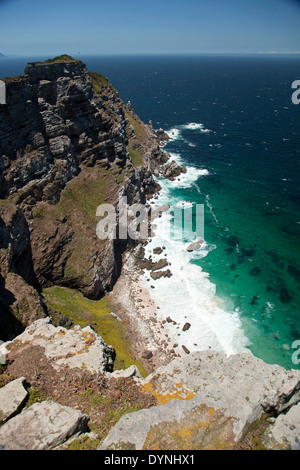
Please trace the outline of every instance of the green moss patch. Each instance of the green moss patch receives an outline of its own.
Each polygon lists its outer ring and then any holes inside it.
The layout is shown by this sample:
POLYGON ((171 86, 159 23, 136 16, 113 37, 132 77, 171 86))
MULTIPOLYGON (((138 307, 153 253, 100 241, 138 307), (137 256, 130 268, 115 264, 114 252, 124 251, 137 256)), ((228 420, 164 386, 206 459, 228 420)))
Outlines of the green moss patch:
POLYGON ((112 88, 110 89, 114 90, 107 77, 95 72, 88 72, 88 74, 90 77, 93 83, 94 88, 96 92, 101 94, 104 88, 107 87, 112 88))
POLYGON ((35 62, 35 65, 48 65, 58 63, 67 63, 82 62, 78 59, 75 59, 69 55, 65 54, 52 58, 50 58, 44 61, 35 62))
POLYGON ((44 290, 43 295, 46 304, 53 309, 71 318, 74 322, 82 327, 91 324, 95 330, 104 340, 108 344, 114 347, 116 354, 114 369, 123 369, 128 367, 133 364, 137 365, 142 375, 146 376, 147 374, 140 361, 135 360, 130 350, 130 344, 126 337, 125 329, 122 322, 120 321, 111 314, 111 310, 108 301, 106 297, 100 300, 95 301, 85 298, 82 294, 75 290, 61 287, 52 287, 44 290))
POLYGON ((135 135, 138 140, 141 139, 147 139, 147 135, 146 131, 142 125, 129 113, 126 111, 125 110, 125 115, 129 121, 132 126, 134 130, 135 135))
POLYGON ((144 164, 143 153, 143 151, 141 147, 138 147, 134 149, 129 146, 127 147, 127 151, 128 151, 133 165, 136 167, 140 166, 144 164))

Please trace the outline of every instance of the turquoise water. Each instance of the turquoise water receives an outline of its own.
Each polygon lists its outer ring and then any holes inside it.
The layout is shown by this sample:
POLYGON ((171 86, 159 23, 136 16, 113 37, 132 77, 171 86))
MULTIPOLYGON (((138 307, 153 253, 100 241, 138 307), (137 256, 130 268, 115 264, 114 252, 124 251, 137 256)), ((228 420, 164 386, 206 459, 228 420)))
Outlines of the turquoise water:
MULTIPOLYGON (((230 353, 250 348, 254 354, 267 362, 280 364, 288 369, 300 367, 292 361, 293 341, 300 338, 300 107, 291 103, 291 83, 300 77, 300 58, 296 56, 202 56, 169 57, 80 57, 87 63, 88 69, 108 76, 124 101, 130 100, 135 110, 144 121, 152 120, 154 128, 164 127, 172 138, 165 148, 189 168, 187 175, 172 183, 162 182, 163 190, 158 202, 167 202, 172 206, 184 201, 203 204, 205 212, 204 225, 206 244, 196 253, 186 254, 186 240, 171 240, 161 219, 156 238, 148 246, 149 254, 154 246, 165 245, 173 276, 157 281, 151 292, 160 308, 161 319, 170 314, 178 324, 188 321, 193 325, 184 336, 176 326, 170 325, 170 336, 191 349, 220 349, 230 353)), ((23 73, 20 60, 16 63, 1 61, 1 76, 23 73)), ((145 285, 152 283, 145 278, 145 285)))
MULTIPOLYGON (((222 155, 222 141, 218 135, 212 131, 208 133, 188 130, 182 126, 178 126, 169 134, 177 137, 166 146, 166 150, 180 152, 181 157, 186 156, 182 163, 195 162, 190 156, 208 142, 219 141, 211 144, 214 151, 213 161, 205 160, 205 168, 209 171, 209 175, 201 177, 188 188, 175 188, 169 195, 169 202, 180 199, 205 204, 205 241, 214 248, 206 256, 192 259, 190 262, 200 267, 210 275, 210 281, 216 285, 216 296, 224 300, 224 309, 229 312, 239 312, 241 327, 247 338, 247 345, 255 355, 271 363, 277 363, 287 368, 298 367, 292 360, 293 349, 291 344, 300 337, 299 308, 300 304, 299 287, 300 278, 299 205, 295 194, 291 197, 288 183, 298 178, 297 167, 286 168, 288 162, 284 161, 284 169, 275 159, 275 155, 268 155, 269 161, 266 165, 266 159, 257 157, 250 161, 239 148, 232 150, 232 155, 217 161, 216 150, 222 155)), ((255 153, 263 150, 260 145, 255 145, 251 139, 246 147, 255 147, 255 153)))

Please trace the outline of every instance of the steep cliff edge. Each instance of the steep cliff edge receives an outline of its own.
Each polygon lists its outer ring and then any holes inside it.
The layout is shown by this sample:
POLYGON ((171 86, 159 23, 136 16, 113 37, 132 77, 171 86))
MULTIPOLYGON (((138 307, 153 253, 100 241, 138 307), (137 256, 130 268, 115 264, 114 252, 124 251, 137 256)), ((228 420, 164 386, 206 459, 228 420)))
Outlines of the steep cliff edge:
POLYGON ((37 304, 38 291, 45 287, 57 285, 78 289, 88 298, 97 299, 111 289, 121 269, 121 256, 127 246, 127 241, 100 241, 96 236, 96 208, 104 202, 117 205, 120 188, 130 204, 136 202, 145 203, 147 196, 157 189, 150 170, 155 165, 165 161, 166 157, 159 147, 159 141, 151 126, 144 124, 135 114, 130 105, 126 106, 108 80, 100 74, 87 72, 85 64, 68 56, 62 56, 40 63, 29 63, 23 76, 4 79, 7 93, 7 105, 0 105, 0 155, 1 293, 2 313, 0 317, 1 327, 1 339, 5 340, 17 333, 32 320, 44 316, 46 308, 41 301, 37 304), (20 286, 27 285, 29 290, 20 298, 20 286), (8 283, 12 272, 15 277, 14 282, 8 283))

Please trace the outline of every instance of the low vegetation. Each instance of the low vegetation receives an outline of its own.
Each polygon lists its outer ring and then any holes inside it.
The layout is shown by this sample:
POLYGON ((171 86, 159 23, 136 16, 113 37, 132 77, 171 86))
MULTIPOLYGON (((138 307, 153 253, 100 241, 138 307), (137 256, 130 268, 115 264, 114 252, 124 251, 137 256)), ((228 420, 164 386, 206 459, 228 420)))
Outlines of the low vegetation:
POLYGON ((130 344, 126 337, 125 329, 122 322, 120 321, 112 314, 108 298, 105 297, 100 300, 95 301, 87 299, 79 292, 72 289, 60 287, 52 287, 43 290, 43 296, 46 304, 54 310, 71 318, 74 322, 82 327, 92 325, 95 330, 104 340, 108 344, 114 347, 116 353, 115 370, 126 368, 133 364, 137 365, 142 375, 146 376, 147 374, 140 361, 135 360, 130 350, 130 344))

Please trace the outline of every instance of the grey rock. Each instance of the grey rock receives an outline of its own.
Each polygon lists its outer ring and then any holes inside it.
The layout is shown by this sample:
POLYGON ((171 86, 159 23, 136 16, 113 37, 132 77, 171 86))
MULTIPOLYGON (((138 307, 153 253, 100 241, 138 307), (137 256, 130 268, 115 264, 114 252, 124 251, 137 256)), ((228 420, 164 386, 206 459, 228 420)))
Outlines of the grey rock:
POLYGON ((159 384, 162 393, 166 393, 179 382, 183 383, 186 390, 196 394, 200 393, 214 404, 219 404, 223 407, 227 407, 236 414, 238 409, 244 410, 240 417, 241 421, 258 419, 263 412, 275 411, 280 413, 300 400, 300 371, 296 370, 287 371, 280 366, 267 364, 249 352, 232 355, 228 357, 223 353, 214 351, 200 351, 181 358, 176 358, 167 365, 161 367, 145 379, 145 383, 149 383, 155 378, 155 383, 159 384))
POLYGON ((25 382, 25 377, 20 378, 16 379, 0 389, 0 425, 6 421, 19 412, 23 407, 28 396, 28 393, 24 386, 25 382))
POLYGON ((221 449, 224 444, 233 445, 231 433, 235 420, 221 412, 204 406, 200 397, 197 396, 189 400, 171 400, 166 404, 124 415, 112 429, 98 450, 152 450, 153 448, 161 450, 206 449, 221 449))
POLYGON ((127 378, 131 377, 142 378, 142 376, 137 366, 136 365, 132 365, 126 369, 117 370, 111 373, 107 373, 106 376, 109 378, 127 378))
POLYGON ((151 209, 151 220, 153 221, 163 213, 168 211, 170 208, 171 207, 167 204, 164 204, 158 207, 155 207, 151 209))
POLYGON ((285 414, 283 413, 278 416, 275 420, 273 425, 268 429, 265 436, 263 440, 266 447, 270 449, 277 449, 300 450, 300 402, 296 405, 291 407, 289 411, 285 414))
MULTIPOLYGON (((266 364, 248 352, 227 357, 223 353, 212 351, 192 352, 181 358, 177 358, 165 366, 159 368, 140 383, 141 389, 152 390, 154 395, 159 396, 162 402, 170 401, 165 405, 147 410, 143 410, 137 414, 130 414, 123 417, 111 431, 103 443, 102 449, 129 448, 147 448, 153 426, 158 434, 164 428, 164 434, 169 433, 168 443, 164 441, 167 448, 171 445, 171 434, 177 435, 178 439, 182 437, 181 430, 189 421, 188 436, 194 430, 199 418, 203 424, 209 435, 212 431, 209 415, 214 416, 214 422, 228 423, 225 434, 217 434, 216 438, 220 446, 225 442, 227 446, 231 446, 238 442, 248 428, 265 414, 270 412, 278 414, 291 407, 291 411, 300 399, 299 391, 300 385, 300 371, 295 370, 287 371, 279 366, 266 364)), ((295 441, 300 432, 299 423, 294 421, 293 437, 295 441)))
POLYGON ((201 239, 198 240, 188 245, 187 249, 185 249, 189 252, 192 252, 199 249, 203 243, 204 241, 201 239))
POLYGON ((163 177, 170 180, 174 180, 177 177, 182 173, 186 173, 186 167, 183 167, 179 165, 174 161, 172 161, 166 164, 167 165, 162 166, 160 171, 163 177))
POLYGON ((61 405, 52 401, 45 401, 40 403, 36 403, 23 411, 18 415, 11 419, 0 428, 0 445, 11 450, 50 450, 60 445, 73 435, 87 431, 88 416, 79 411, 69 407, 61 405))

